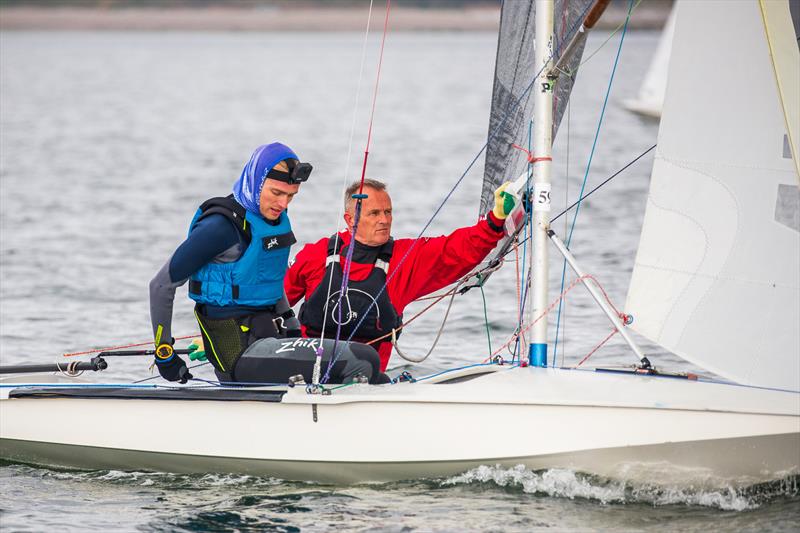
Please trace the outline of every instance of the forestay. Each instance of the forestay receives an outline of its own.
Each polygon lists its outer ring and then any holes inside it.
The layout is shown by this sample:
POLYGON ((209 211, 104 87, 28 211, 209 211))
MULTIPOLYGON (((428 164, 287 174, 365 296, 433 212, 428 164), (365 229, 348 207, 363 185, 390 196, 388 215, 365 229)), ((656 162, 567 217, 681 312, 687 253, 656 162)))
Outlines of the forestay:
MULTIPOLYGON (((493 202, 493 192, 502 182, 516 180, 525 170, 528 161, 512 145, 516 143, 527 148, 529 126, 534 114, 534 91, 530 87, 537 74, 534 64, 534 2, 512 1, 503 1, 501 16, 490 119, 484 178, 479 215, 485 214, 493 202)), ((578 30, 592 0, 556 0, 554 12, 554 62, 558 61, 560 54, 578 30)), ((582 39, 557 81, 553 101, 553 139, 566 107, 585 44, 586 39, 582 39)))
POLYGON ((797 12, 791 13, 787 1, 748 0, 721 4, 714 2, 679 2, 668 84, 642 235, 629 290, 626 310, 635 316, 633 329, 682 357, 727 378, 746 384, 800 390, 800 197, 797 159, 798 91, 800 60, 796 32, 797 12))

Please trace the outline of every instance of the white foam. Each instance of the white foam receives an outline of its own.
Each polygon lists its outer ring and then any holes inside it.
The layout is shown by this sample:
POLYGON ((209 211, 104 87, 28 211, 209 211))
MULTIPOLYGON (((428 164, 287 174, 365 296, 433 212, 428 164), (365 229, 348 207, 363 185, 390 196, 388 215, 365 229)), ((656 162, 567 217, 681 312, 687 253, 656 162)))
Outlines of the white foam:
POLYGON ((625 480, 612 480, 581 474, 567 469, 554 469, 536 472, 519 465, 512 468, 482 466, 442 481, 443 485, 482 483, 493 483, 501 487, 520 487, 524 493, 540 494, 569 499, 582 498, 596 500, 604 504, 617 503, 646 503, 659 506, 679 504, 718 508, 723 510, 742 511, 759 507, 764 495, 769 499, 769 494, 787 494, 797 483, 778 483, 777 487, 770 490, 737 489, 733 487, 699 488, 643 484, 625 480))

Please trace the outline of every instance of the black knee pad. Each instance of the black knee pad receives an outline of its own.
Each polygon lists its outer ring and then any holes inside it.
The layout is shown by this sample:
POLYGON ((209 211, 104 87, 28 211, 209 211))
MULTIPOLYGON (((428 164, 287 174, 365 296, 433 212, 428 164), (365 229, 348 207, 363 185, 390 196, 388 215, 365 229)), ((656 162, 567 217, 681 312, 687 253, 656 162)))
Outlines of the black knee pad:
MULTIPOLYGON (((290 338, 278 339, 272 338, 259 340, 248 348, 237 361, 234 373, 234 381, 260 383, 286 383, 291 376, 302 374, 307 383, 311 383, 317 349, 320 345, 319 339, 311 338, 290 338)), ((326 339, 323 343, 322 370, 323 376, 327 371, 330 360, 337 354, 336 361, 330 371, 328 383, 342 383, 350 380, 359 374, 363 374, 370 384, 384 383, 380 380, 380 359, 376 349, 364 344, 326 339)))
POLYGON ((354 356, 358 359, 369 363, 371 369, 371 373, 368 377, 369 383, 374 384, 380 383, 378 379, 381 374, 380 369, 380 358, 378 353, 372 346, 355 342, 349 343, 349 348, 354 356))

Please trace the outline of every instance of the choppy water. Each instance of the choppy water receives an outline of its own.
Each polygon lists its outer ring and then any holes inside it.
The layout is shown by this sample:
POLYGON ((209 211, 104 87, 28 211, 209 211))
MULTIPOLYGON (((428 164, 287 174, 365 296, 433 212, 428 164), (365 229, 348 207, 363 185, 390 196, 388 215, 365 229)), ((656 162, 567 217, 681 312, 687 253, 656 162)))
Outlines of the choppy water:
MULTIPOLYGON (((363 36, 358 34, 66 33, 0 32, 0 361, 4 364, 54 361, 61 353, 150 339, 146 285, 183 236, 192 213, 204 198, 226 194, 255 145, 279 139, 315 165, 315 172, 290 209, 300 244, 334 232, 337 223, 343 179, 359 177, 378 41, 373 37, 361 86, 354 140, 350 142, 363 36)), ((790 531, 800 519, 797 479, 742 491, 632 486, 560 471, 536 472, 485 467, 448 479, 350 487, 336 487, 239 476, 186 476, 144 473, 59 471, 3 463, 0 467, 0 528, 7 530, 317 530, 444 531, 709 529, 790 531)), ((387 181, 394 198, 396 237, 415 236, 485 142, 496 36, 482 33, 397 34, 388 38, 367 174, 387 181)), ((583 205, 571 248, 589 271, 596 273, 613 299, 622 305, 637 243, 652 158, 648 156, 583 205)), ((620 102, 634 96, 657 42, 657 33, 630 33, 624 50, 588 183, 595 185, 655 142, 658 125, 625 112, 620 102)), ((555 208, 576 196, 584 171, 616 49, 614 41, 584 65, 556 145, 555 208)), ((420 374, 482 359, 486 354, 481 296, 474 291, 457 300, 443 339, 431 359, 411 371, 420 374)), ((567 364, 578 361, 610 332, 605 320, 579 288, 571 293, 566 314, 566 341, 558 347, 567 364)), ((515 292, 513 266, 499 272, 486 287, 493 346, 502 345, 513 327, 515 292)), ((482 170, 479 161, 427 232, 440 235, 475 220, 482 170)), ((410 352, 425 351, 444 311, 438 310, 417 321, 401 339, 410 352)), ((596 364, 629 364, 635 360, 615 338, 591 359, 596 364)), ((147 374, 148 361, 114 361, 105 378, 135 379, 147 374)), ((196 332, 188 301, 179 293, 175 314, 175 335, 196 332)), ((691 366, 645 342, 644 346, 654 363, 680 371, 691 366)), ((561 265, 554 259, 552 282, 558 284, 561 265)), ((590 38, 589 52, 607 36, 590 38)))

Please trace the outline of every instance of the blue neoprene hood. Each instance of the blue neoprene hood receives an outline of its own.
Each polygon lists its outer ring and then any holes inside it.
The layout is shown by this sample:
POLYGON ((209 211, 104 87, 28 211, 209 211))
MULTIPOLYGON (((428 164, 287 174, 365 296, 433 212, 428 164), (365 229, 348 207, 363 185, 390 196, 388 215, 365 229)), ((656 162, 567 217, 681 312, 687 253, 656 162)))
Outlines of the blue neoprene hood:
POLYGON ((259 214, 259 203, 261 191, 267 174, 276 164, 286 159, 300 159, 288 146, 276 142, 258 147, 252 155, 249 161, 245 166, 240 177, 233 187, 233 193, 235 200, 252 213, 259 214))

